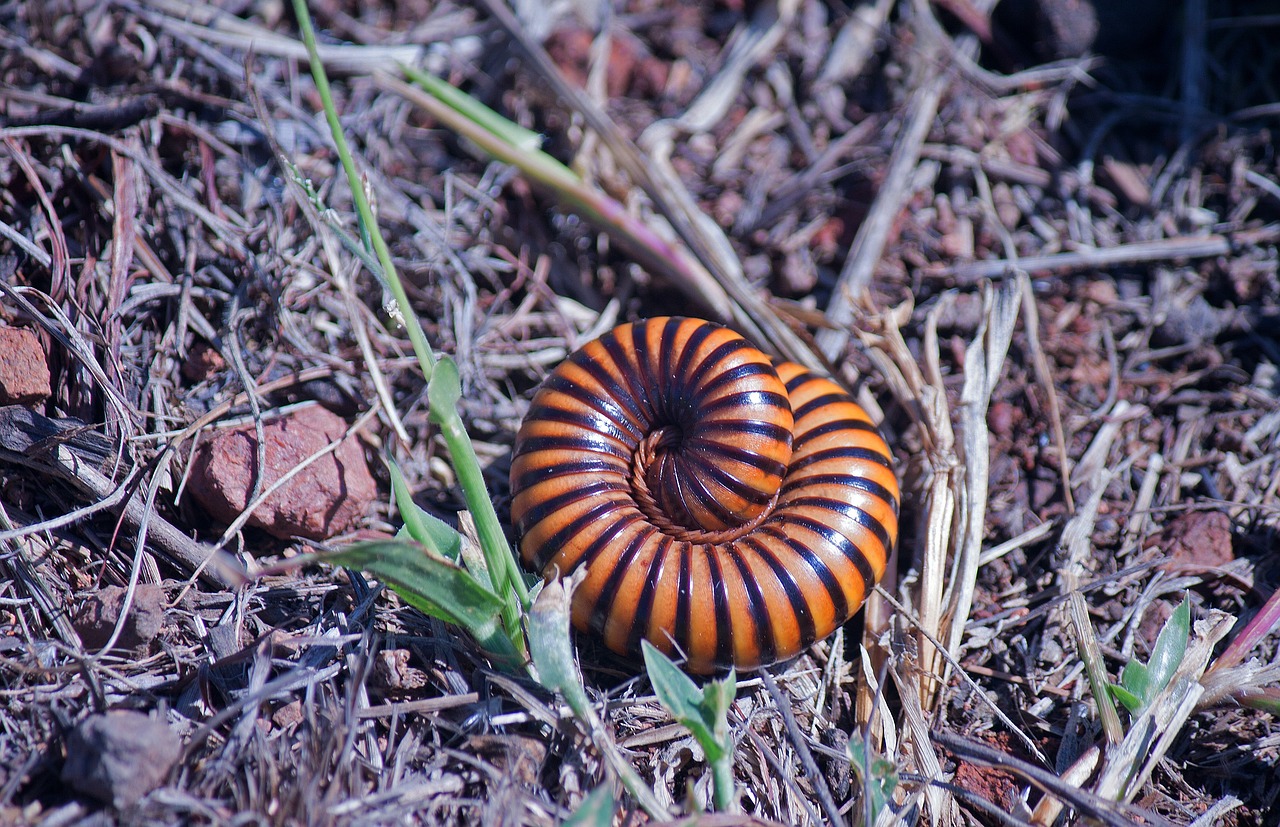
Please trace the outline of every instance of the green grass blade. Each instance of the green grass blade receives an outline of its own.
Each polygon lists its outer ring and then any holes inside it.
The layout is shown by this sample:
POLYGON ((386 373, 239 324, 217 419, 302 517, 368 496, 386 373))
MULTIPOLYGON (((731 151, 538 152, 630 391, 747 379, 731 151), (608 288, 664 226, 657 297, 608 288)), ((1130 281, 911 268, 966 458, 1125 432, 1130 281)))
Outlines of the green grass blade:
POLYGON ((1112 694, 1128 711, 1134 715, 1140 714, 1146 705, 1145 701, 1120 684, 1110 684, 1110 689, 1112 694))
POLYGON ((466 570, 445 558, 416 543, 393 540, 357 543, 338 551, 315 555, 317 561, 367 571, 392 588, 406 602, 425 613, 463 628, 488 652, 508 662, 519 662, 520 657, 500 622, 504 602, 481 584, 466 570))
POLYGON ((412 81, 450 108, 518 150, 524 152, 538 151, 543 143, 542 136, 513 122, 474 98, 441 79, 411 66, 403 65, 402 70, 412 81))
POLYGON ((1154 645, 1147 667, 1153 696, 1167 686, 1183 662, 1190 638, 1191 626, 1189 601, 1185 598, 1170 616, 1161 630, 1154 645))
POLYGON ((402 534, 419 543, 453 563, 458 563, 461 554, 462 536, 448 524, 417 506, 400 469, 396 463, 388 458, 386 462, 390 475, 398 511, 404 523, 402 534))

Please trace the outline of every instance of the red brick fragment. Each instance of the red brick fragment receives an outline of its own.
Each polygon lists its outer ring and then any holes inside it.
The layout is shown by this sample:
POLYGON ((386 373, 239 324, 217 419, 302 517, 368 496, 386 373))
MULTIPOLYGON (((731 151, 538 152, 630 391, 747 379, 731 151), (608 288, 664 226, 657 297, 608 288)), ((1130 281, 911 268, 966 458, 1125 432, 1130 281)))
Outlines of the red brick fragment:
MULTIPOLYGON (((323 540, 355 527, 377 495, 376 483, 369 471, 359 442, 353 438, 345 440, 337 450, 314 461, 268 498, 254 512, 247 523, 283 539, 294 537, 323 540)), ((256 433, 251 423, 220 433, 199 445, 191 469, 190 494, 217 520, 230 524, 247 507, 256 471, 256 433)), ((261 486, 263 491, 299 464, 343 436, 347 422, 320 406, 309 406, 264 424, 266 467, 261 486)))
POLYGON ((22 404, 27 406, 47 399, 51 392, 50 373, 44 352, 37 337, 32 331, 19 328, 0 327, 0 405, 22 404))

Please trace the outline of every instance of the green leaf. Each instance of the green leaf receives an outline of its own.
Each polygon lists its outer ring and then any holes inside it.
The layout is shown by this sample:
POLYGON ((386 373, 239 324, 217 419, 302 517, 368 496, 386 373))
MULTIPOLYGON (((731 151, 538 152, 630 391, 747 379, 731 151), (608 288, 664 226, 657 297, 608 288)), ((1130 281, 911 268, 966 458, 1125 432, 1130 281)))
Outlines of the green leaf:
POLYGON ((1140 700, 1143 707, 1151 700, 1150 680, 1148 671, 1145 665, 1135 659, 1129 661, 1122 670, 1120 684, 1127 691, 1140 700))
POLYGON ((1109 684, 1109 688, 1113 696, 1133 714, 1138 716, 1144 708, 1145 704, 1143 700, 1119 684, 1109 684))
POLYGON ((547 583, 538 594, 526 617, 526 634, 533 663, 537 671, 538 680, 545 688, 561 693, 581 719, 587 716, 579 710, 590 706, 576 663, 570 625, 570 593, 563 580, 556 579, 547 583))
POLYGON ((1150 683, 1150 694, 1148 702, 1169 684, 1184 659, 1190 636, 1191 625, 1189 601, 1185 598, 1169 617, 1158 636, 1147 665, 1150 683))
POLYGON ((613 817, 618 803, 607 783, 599 786, 588 795, 569 819, 564 822, 563 827, 610 827, 613 822, 613 817))
POLYGON ((676 721, 687 728, 703 749, 710 762, 718 761, 730 752, 732 747, 727 720, 728 710, 736 694, 736 675, 732 670, 725 679, 710 681, 702 690, 664 654, 645 639, 641 645, 647 672, 659 702, 672 714, 676 721))
POLYGON ((449 356, 441 356, 437 362, 432 372, 427 388, 428 402, 428 417, 432 424, 439 425, 456 410, 457 403, 461 396, 461 385, 456 363, 449 356))
POLYGON ((1126 663, 1121 673, 1119 685, 1111 685, 1112 694, 1134 715, 1141 714, 1168 685, 1183 661, 1190 637, 1190 605, 1185 597, 1163 626, 1153 647, 1149 662, 1145 665, 1135 658, 1126 663))
POLYGON ((704 695, 690 678, 648 640, 643 640, 642 650, 648 676, 660 703, 671 713, 675 720, 685 726, 700 744, 715 743, 715 737, 712 727, 703 714, 704 695))
POLYGON ((870 751, 862 737, 853 737, 848 740, 847 750, 852 768, 864 793, 863 803, 864 825, 875 824, 880 812, 887 806, 898 783, 896 768, 890 761, 870 751))
MULTIPOLYGON (((448 524, 416 505, 402 473, 395 462, 388 458, 386 462, 390 475, 397 508, 404 523, 402 533, 439 555, 452 562, 458 562, 462 547, 462 536, 448 524)), ((397 539, 403 539, 399 534, 397 539)))
POLYGON ((429 615, 462 627, 488 652, 505 658, 515 658, 512 643, 502 630, 499 616, 504 603, 463 568, 419 544, 396 540, 357 543, 338 551, 314 555, 318 561, 367 571, 388 585, 408 603, 429 615))

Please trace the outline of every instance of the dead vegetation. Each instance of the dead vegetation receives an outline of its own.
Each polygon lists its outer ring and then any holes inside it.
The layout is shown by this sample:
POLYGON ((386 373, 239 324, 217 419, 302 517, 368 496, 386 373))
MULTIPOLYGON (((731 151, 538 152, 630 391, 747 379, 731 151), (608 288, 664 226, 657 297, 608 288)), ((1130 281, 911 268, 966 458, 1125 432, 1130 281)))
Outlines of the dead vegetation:
MULTIPOLYGON (((720 318, 786 357, 826 365, 882 415, 906 491, 899 565, 860 621, 790 664, 741 678, 734 716, 742 816, 791 824, 857 821, 863 795, 845 744, 860 739, 897 770, 896 817, 927 824, 1077 823, 1266 824, 1280 790, 1274 709, 1276 640, 1259 634, 1230 647, 1276 591, 1280 517, 1280 163, 1272 143, 1280 108, 1274 41, 1280 22, 1267 2, 1131 3, 1090 23, 1073 2, 1005 3, 993 15, 971 2, 599 4, 516 20, 504 5, 313 2, 343 119, 384 231, 433 346, 457 359, 466 391, 462 410, 502 514, 511 441, 533 386, 571 350, 622 320, 675 312, 720 318), (414 61, 547 138, 546 148, 690 255, 696 277, 676 282, 435 122, 375 75, 414 61), (1197 626, 1176 682, 1142 715, 1107 718, 1085 673, 1098 664, 1114 682, 1129 659, 1144 661, 1184 593, 1197 626)), ((560 823, 609 774, 608 763, 558 702, 531 681, 494 671, 474 645, 357 573, 315 568, 238 587, 210 558, 214 548, 267 563, 301 548, 257 528, 216 524, 185 495, 195 440, 230 422, 258 424, 297 404, 324 404, 361 440, 383 497, 349 539, 395 531, 380 452, 399 463, 423 506, 451 520, 463 504, 426 418, 421 379, 381 289, 327 219, 355 234, 351 205, 286 4, 60 0, 0 4, 0 325, 35 331, 52 379, 48 398, 0 414, 0 823, 560 823), (95 795, 67 757, 82 721, 107 710, 137 709, 166 722, 182 746, 160 787, 95 795)), ((657 704, 645 679, 582 640, 583 668, 620 749, 676 816, 709 799, 709 777, 692 741, 657 704)), ((163 760, 159 742, 134 762, 163 760)))

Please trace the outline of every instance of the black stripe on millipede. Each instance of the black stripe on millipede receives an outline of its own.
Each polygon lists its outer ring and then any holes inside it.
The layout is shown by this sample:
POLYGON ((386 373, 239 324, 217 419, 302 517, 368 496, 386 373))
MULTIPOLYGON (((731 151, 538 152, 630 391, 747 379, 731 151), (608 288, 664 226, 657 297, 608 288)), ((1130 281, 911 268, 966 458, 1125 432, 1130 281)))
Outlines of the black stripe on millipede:
MULTIPOLYGON (((633 421, 636 425, 642 427, 648 418, 637 400, 630 392, 628 387, 620 382, 618 377, 605 365, 596 359, 585 356, 575 359, 580 354, 585 354, 585 351, 579 351, 571 358, 580 367, 588 373, 601 388, 633 421)), ((613 337, 607 337, 602 343, 613 337)))
POLYGON ((717 420, 713 421, 700 422, 697 427, 697 432, 700 437, 710 440, 712 435, 746 435, 761 436, 782 443, 787 441, 789 434, 787 429, 778 425, 757 420, 717 420))
MULTIPOLYGON (((570 539, 592 522, 611 511, 622 506, 624 502, 617 499, 608 499, 594 505, 559 529, 539 548, 535 560, 539 569, 543 568, 551 557, 560 551, 570 539), (550 549, 550 554, 544 555, 546 549, 550 549)), ((580 496, 615 491, 626 492, 629 498, 629 491, 626 487, 604 482, 556 496, 536 505, 523 514, 519 522, 522 533, 526 533, 544 520, 555 516, 560 508, 577 500, 580 496)))
MULTIPOLYGON (((584 549, 573 564, 575 569, 589 566, 613 541, 624 530, 637 523, 642 523, 639 536, 644 537, 652 536, 657 530, 654 526, 643 523, 643 518, 638 511, 631 510, 626 513, 620 515, 594 540, 584 549)), ((580 532, 585 525, 578 529, 580 532)))
MULTIPOLYGON (((816 639, 817 634, 812 611, 807 597, 790 568, 782 563, 772 549, 771 544, 764 541, 762 537, 755 535, 748 535, 738 540, 739 548, 747 547, 767 565, 786 596, 797 624, 801 646, 816 639)), ((816 564, 807 555, 806 562, 830 593, 833 585, 838 591, 838 585, 832 572, 818 560, 816 564)), ((773 534, 778 543, 788 544, 786 537, 780 534, 773 534)), ((833 604, 838 605, 838 598, 834 593, 831 597, 833 604)), ((776 638, 774 644, 776 650, 776 638)))
POLYGON ((793 412, 794 417, 797 421, 816 410, 837 403, 848 403, 855 404, 848 394, 841 392, 833 392, 815 397, 802 405, 793 412))
POLYGON ((806 369, 784 384, 789 395, 794 395, 797 390, 809 382, 819 378, 816 374, 806 369))
POLYGON ((668 318, 663 326, 659 352, 659 374, 667 381, 671 381, 672 374, 672 361, 675 351, 675 340, 682 322, 677 318, 668 318))
MULTIPOLYGON (((858 570, 867 586, 875 582, 875 574, 870 562, 856 543, 835 529, 819 521, 800 515, 788 513, 784 520, 820 535, 830 544, 838 549, 858 570)), ((840 503, 822 498, 804 498, 804 505, 825 507, 851 516, 862 526, 881 538, 883 547, 886 551, 890 548, 887 532, 877 521, 864 511, 851 507, 845 510, 840 503)))
POLYGON ((692 622, 691 624, 693 587, 692 580, 692 543, 682 542, 680 546, 680 562, 676 612, 673 633, 676 643, 687 655, 691 648, 692 632, 692 622))
POLYGON ((814 438, 843 430, 873 433, 878 435, 878 431, 871 423, 860 420, 842 419, 827 422, 810 428, 797 435, 793 441, 793 448, 797 449, 806 442, 814 438))
MULTIPOLYGON (((809 568, 821 582, 833 604, 834 616, 847 617, 849 613, 848 600, 839 579, 827 563, 809 547, 799 541, 788 536, 776 525, 771 524, 760 527, 759 532, 774 538, 791 549, 809 568)), ((817 634, 812 612, 807 599, 790 570, 781 561, 776 559, 766 543, 760 540, 758 545, 769 554, 764 555, 775 572, 782 571, 790 578, 790 586, 784 585, 791 597, 793 587, 803 603, 798 605, 792 596, 793 606, 803 605, 803 616, 797 609, 797 618, 803 618, 801 644, 806 646, 815 641, 817 634)), ((864 578, 863 588, 868 589, 873 581, 864 578)))
MULTIPOLYGON (((631 566, 633 560, 643 547, 650 535, 641 531, 628 545, 615 562, 599 593, 599 597, 588 619, 588 628, 598 636, 603 637, 604 628, 609 617, 613 614, 612 607, 613 598, 618 593, 620 584, 631 566)), ((633 614, 629 620, 630 624, 635 624, 637 616, 633 614)))
POLYGON ((673 472, 669 477, 670 483, 676 487, 676 495, 684 510, 691 514, 700 509, 711 513, 722 525, 739 525, 740 519, 721 502, 719 498, 707 489, 704 480, 697 474, 673 472), (691 501, 697 504, 691 507, 691 501))
POLYGON ((667 537, 661 548, 656 551, 647 572, 628 635, 625 647, 626 651, 633 654, 640 654, 640 641, 645 634, 656 597, 659 578, 670 549, 673 538, 667 537))
POLYGON ((890 539, 888 531, 880 521, 863 509, 856 505, 827 497, 815 496, 803 496, 788 501, 787 507, 814 507, 841 514, 871 532, 881 543, 886 550, 890 548, 890 539))
MULTIPOLYGON (((655 413, 644 384, 641 380, 630 357, 634 350, 634 341, 631 345, 631 350, 617 335, 609 334, 598 340, 612 361, 617 381, 624 383, 628 396, 636 405, 643 421, 650 422, 654 417, 655 413)), ((632 329, 633 333, 639 328, 633 325, 632 329)))
POLYGON ((693 442, 692 446, 685 449, 710 456, 714 456, 720 460, 738 462, 758 469, 763 472, 782 477, 787 471, 787 466, 756 452, 729 446, 722 443, 709 443, 705 449, 699 447, 701 440, 693 442))
POLYGON ((746 606, 754 627, 758 659, 759 663, 770 663, 776 660, 777 654, 776 640, 767 613, 767 608, 762 591, 749 566, 740 554, 731 552, 727 556, 732 559, 744 584, 746 597, 746 606))
POLYGON ((735 338, 721 344, 714 348, 697 366, 693 367, 687 375, 687 386, 692 392, 700 395, 702 391, 701 385, 708 373, 718 369, 720 364, 732 354, 745 349, 750 350, 751 346, 744 340, 740 338, 735 338))
POLYGON ((890 504, 896 516, 898 507, 897 499, 887 488, 868 478, 852 474, 823 474, 794 479, 783 486, 780 496, 795 490, 804 490, 812 486, 836 485, 859 490, 872 495, 890 504))
POLYGON ((699 406, 699 415, 706 416, 725 409, 744 408, 760 409, 773 408, 784 411, 790 411, 790 404, 788 398, 777 393, 761 390, 748 390, 730 394, 713 401, 705 402, 699 406))
POLYGON ((595 409, 638 433, 642 430, 641 426, 644 421, 637 410, 626 410, 619 400, 623 390, 606 371, 602 371, 600 366, 594 360, 580 360, 579 366, 588 372, 596 382, 603 382, 602 393, 573 381, 559 373, 553 373, 543 383, 546 389, 561 393, 579 402, 585 407, 595 409))
POLYGON ((754 376, 769 375, 776 375, 772 367, 765 363, 747 362, 718 373, 703 386, 699 387, 697 391, 700 397, 705 397, 713 395, 724 386, 732 384, 754 376))
POLYGON ((667 397, 667 383, 663 376, 655 373, 654 356, 650 349, 649 331, 653 324, 647 322, 642 324, 635 324, 632 328, 632 342, 640 389, 648 409, 657 416, 667 397))
POLYGON ((572 450, 594 452, 614 456, 629 463, 631 459, 631 452, 621 448, 607 440, 594 440, 589 437, 544 436, 519 438, 515 453, 516 456, 544 450, 572 450))
POLYGON ((868 461, 892 470, 892 463, 889 456, 877 450, 863 447, 843 446, 838 446, 817 451, 801 459, 794 459, 790 467, 793 473, 815 463, 833 460, 868 461))
POLYGON ((695 386, 690 380, 690 365, 702 343, 717 329, 713 325, 704 323, 696 326, 682 346, 680 359, 673 370, 666 375, 672 383, 673 395, 688 399, 692 394, 695 386))
POLYGON ((530 406, 528 417, 575 426, 580 429, 601 433, 631 447, 637 444, 642 435, 631 430, 606 413, 598 411, 573 411, 562 408, 539 404, 530 406))
MULTIPOLYGON (((712 483, 729 492, 757 505, 765 505, 773 499, 775 492, 771 490, 763 490, 749 484, 718 464, 723 455, 722 451, 689 451, 698 456, 700 461, 687 463, 701 471, 693 477, 700 483, 703 490, 711 491, 707 483, 712 483)), ((768 465, 775 466, 778 464, 765 462, 768 465)), ((719 495, 711 494, 714 498, 719 495)))
POLYGON ((732 640, 731 615, 727 583, 721 571, 719 554, 709 553, 706 558, 709 565, 711 585, 713 589, 716 624, 716 643, 714 661, 718 664, 728 664, 732 662, 733 649, 732 640))
POLYGON ((513 490, 519 491, 530 487, 537 483, 555 476, 562 476, 572 474, 591 474, 597 477, 601 474, 612 473, 625 473, 625 469, 621 469, 602 458, 589 458, 570 462, 565 462, 557 464, 551 468, 534 468, 527 470, 511 480, 511 486, 513 490))

